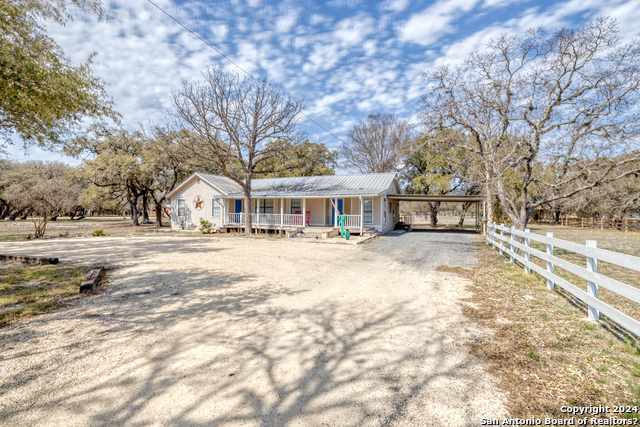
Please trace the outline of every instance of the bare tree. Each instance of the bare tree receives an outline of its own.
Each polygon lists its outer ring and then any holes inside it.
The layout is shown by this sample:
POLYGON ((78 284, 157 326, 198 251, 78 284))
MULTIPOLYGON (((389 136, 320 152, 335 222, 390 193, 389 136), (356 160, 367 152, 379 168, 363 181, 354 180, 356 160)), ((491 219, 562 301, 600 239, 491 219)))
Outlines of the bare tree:
POLYGON ((298 130, 298 120, 304 108, 303 101, 284 96, 281 91, 264 80, 258 81, 248 77, 241 78, 238 73, 210 67, 203 72, 204 82, 183 82, 182 89, 173 93, 173 103, 176 113, 172 128, 175 135, 180 135, 183 148, 197 166, 208 168, 214 166, 242 188, 244 194, 245 234, 252 235, 251 208, 251 185, 253 175, 262 163, 278 155, 279 151, 269 142, 278 141, 296 144, 304 140, 304 134, 298 130))
POLYGON ((495 194, 505 213, 516 227, 523 230, 536 207, 569 197, 582 191, 619 179, 634 172, 615 173, 621 165, 636 162, 640 159, 637 138, 640 132, 640 118, 638 111, 640 76, 640 43, 634 41, 622 45, 615 20, 603 18, 590 23, 578 30, 562 30, 550 35, 540 29, 530 30, 522 36, 505 35, 489 43, 487 51, 470 55, 462 65, 456 67, 448 66, 424 74, 427 90, 423 103, 422 119, 429 129, 451 128, 461 130, 471 136, 464 147, 478 156, 482 163, 489 208, 495 194), (535 194, 535 187, 551 190, 535 194))
POLYGON ((402 163, 409 151, 413 137, 413 127, 409 122, 398 119, 394 114, 369 114, 369 117, 357 124, 349 133, 347 142, 343 144, 339 151, 346 167, 364 173, 375 173, 394 172, 398 170, 398 165, 402 163))
POLYGON ((77 206, 80 186, 71 175, 72 168, 60 162, 48 162, 33 161, 15 164, 7 180, 8 184, 5 189, 5 194, 8 201, 21 210, 29 213, 34 224, 36 238, 44 236, 48 222, 53 218, 67 212, 77 206))

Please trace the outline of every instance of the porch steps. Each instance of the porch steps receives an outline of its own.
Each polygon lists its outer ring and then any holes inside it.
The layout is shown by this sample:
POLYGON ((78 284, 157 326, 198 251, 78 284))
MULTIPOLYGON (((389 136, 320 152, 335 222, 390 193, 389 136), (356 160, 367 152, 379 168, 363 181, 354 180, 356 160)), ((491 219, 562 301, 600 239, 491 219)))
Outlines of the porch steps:
MULTIPOLYGON (((334 228, 325 228, 312 227, 308 228, 304 228, 302 233, 297 234, 297 236, 307 238, 328 239, 326 238, 336 237, 340 235, 340 229, 336 227, 334 228)), ((377 233, 375 228, 365 228, 363 231, 363 237, 367 237, 373 235, 377 233)))

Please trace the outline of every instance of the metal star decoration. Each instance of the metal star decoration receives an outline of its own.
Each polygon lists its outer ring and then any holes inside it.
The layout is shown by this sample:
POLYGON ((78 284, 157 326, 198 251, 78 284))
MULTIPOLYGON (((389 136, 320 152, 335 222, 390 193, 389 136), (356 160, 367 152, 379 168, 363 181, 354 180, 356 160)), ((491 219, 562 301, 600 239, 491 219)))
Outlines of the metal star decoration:
POLYGON ((195 205, 195 209, 199 210, 203 208, 203 206, 204 200, 199 196, 197 196, 194 200, 195 205))

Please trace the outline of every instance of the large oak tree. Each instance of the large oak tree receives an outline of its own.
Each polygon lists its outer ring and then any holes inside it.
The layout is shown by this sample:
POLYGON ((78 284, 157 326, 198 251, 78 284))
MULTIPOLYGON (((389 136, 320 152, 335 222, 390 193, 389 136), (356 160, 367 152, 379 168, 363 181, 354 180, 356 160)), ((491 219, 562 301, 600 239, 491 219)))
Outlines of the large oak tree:
POLYGON ((424 74, 428 92, 423 99, 422 120, 429 130, 453 129, 466 133, 469 137, 462 146, 478 157, 482 164, 487 195, 490 202, 496 197, 512 223, 520 229, 524 229, 534 209, 628 175, 638 169, 640 122, 638 103, 640 99, 640 45, 638 41, 622 43, 615 20, 603 18, 592 22, 577 30, 563 29, 551 34, 539 29, 531 30, 521 35, 505 35, 489 43, 485 51, 471 54, 462 64, 455 66, 448 65, 424 74), (636 164, 635 168, 628 169, 620 168, 625 164, 636 164), (551 190, 535 194, 535 187, 551 190))
POLYGON ((85 14, 95 14, 102 18, 107 16, 101 0, 2 0, 0 4, 0 149, 10 142, 10 136, 15 133, 23 140, 24 144, 55 145, 67 140, 87 118, 117 120, 118 116, 106 94, 103 81, 93 74, 90 67, 94 53, 82 64, 73 64, 58 44, 47 34, 45 24, 46 20, 64 24, 73 17, 69 9, 85 14))

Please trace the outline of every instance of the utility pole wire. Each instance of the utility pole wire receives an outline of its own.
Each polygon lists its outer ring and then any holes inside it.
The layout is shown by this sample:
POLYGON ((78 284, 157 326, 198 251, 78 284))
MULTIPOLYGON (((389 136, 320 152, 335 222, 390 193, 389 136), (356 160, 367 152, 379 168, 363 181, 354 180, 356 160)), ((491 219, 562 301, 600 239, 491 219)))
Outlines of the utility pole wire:
MULTIPOLYGON (((199 35, 163 9, 151 0, 146 0, 151 4, 176 23, 194 36, 216 52, 221 56, 239 69, 256 82, 264 86, 264 83, 245 70, 230 58, 199 35)), ((346 143, 343 140, 309 116, 303 112, 301 112, 302 115, 332 136, 334 136, 339 142, 346 143)), ((278 98, 282 98, 278 94, 278 98)))

